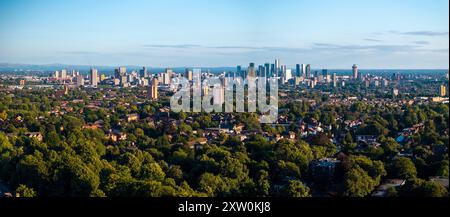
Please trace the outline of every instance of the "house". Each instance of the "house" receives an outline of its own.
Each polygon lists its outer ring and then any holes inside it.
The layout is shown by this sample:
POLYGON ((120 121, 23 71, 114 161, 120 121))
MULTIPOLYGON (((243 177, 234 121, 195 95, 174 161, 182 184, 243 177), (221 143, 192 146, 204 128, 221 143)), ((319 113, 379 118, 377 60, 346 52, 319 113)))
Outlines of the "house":
POLYGON ((127 134, 125 133, 123 133, 117 130, 111 130, 113 131, 109 133, 109 137, 113 142, 122 141, 126 140, 127 138, 127 134))
POLYGON ((241 134, 242 130, 243 130, 244 126, 243 124, 238 124, 237 126, 236 124, 233 128, 233 131, 237 134, 241 134))
POLYGON ((373 198, 374 197, 386 197, 390 188, 397 188, 403 186, 406 182, 406 180, 402 179, 389 179, 385 181, 372 193, 373 198))
POLYGON ((331 182, 336 179, 341 162, 340 160, 332 158, 325 158, 317 160, 311 162, 310 167, 310 174, 313 180, 317 183, 331 182))
POLYGON ((189 142, 187 142, 187 146, 192 149, 199 150, 197 149, 202 149, 204 144, 205 145, 206 145, 208 141, 207 138, 201 137, 203 138, 198 138, 189 142))
POLYGON ((130 114, 126 116, 127 123, 128 122, 138 121, 139 119, 139 115, 137 114, 130 114))
POLYGON ((295 133, 290 131, 289 134, 289 139, 291 140, 295 140, 296 138, 296 134, 295 133))
POLYGON ((377 142, 377 138, 379 137, 372 135, 357 135, 356 137, 356 141, 358 142, 362 142, 368 144, 377 142))
POLYGON ((430 181, 435 182, 446 188, 449 188, 449 178, 447 177, 430 177, 430 181))
POLYGON ((283 138, 280 134, 276 134, 275 137, 275 141, 277 142, 283 138))
POLYGON ((245 135, 238 135, 238 139, 239 138, 241 142, 245 141, 248 137, 245 135))
POLYGON ((43 135, 39 132, 28 132, 30 133, 25 133, 25 137, 26 136, 30 138, 34 138, 39 141, 41 141, 39 142, 43 141, 43 135))
POLYGON ((24 122, 23 121, 23 120, 22 116, 19 115, 15 118, 18 123, 24 122))

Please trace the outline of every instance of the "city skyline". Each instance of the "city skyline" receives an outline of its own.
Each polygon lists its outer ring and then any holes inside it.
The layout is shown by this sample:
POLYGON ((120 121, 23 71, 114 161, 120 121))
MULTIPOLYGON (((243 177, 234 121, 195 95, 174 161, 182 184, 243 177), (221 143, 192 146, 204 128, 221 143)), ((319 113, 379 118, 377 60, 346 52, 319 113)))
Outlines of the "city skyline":
POLYGON ((363 2, 354 0, 318 2, 306 1, 260 2, 251 0, 247 1, 218 1, 213 6, 204 1, 133 1, 127 4, 117 1, 29 1, 25 0, 13 1, 6 0, 0 3, 0 62, 5 63, 36 64, 46 64, 57 63, 79 65, 139 65, 159 67, 232 67, 238 65, 247 66, 249 62, 254 62, 258 65, 273 61, 274 57, 281 59, 281 64, 293 67, 298 63, 309 63, 318 68, 347 69, 355 63, 365 69, 449 69, 448 34, 448 1, 437 1, 429 2, 414 0, 363 2))

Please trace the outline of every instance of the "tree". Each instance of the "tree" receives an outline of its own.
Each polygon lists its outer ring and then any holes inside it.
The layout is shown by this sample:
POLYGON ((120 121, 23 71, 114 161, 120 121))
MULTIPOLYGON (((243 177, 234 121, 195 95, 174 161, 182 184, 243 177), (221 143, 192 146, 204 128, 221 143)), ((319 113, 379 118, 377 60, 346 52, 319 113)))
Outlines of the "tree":
POLYGON ((310 190, 307 186, 304 185, 301 181, 297 180, 290 180, 285 193, 286 193, 286 196, 291 197, 311 197, 310 190))
POLYGON ((386 175, 386 170, 385 170, 383 162, 379 161, 374 161, 364 156, 353 156, 350 158, 350 162, 352 166, 352 168, 359 167, 365 171, 372 178, 378 183, 381 178, 381 177, 386 175))
POLYGON ((178 165, 172 165, 167 172, 167 177, 173 178, 174 180, 178 181, 182 181, 183 179, 183 173, 182 168, 178 165))
POLYGON ((382 146, 384 150, 384 152, 390 156, 392 156, 396 155, 399 151, 401 147, 400 146, 393 138, 387 137, 389 138, 384 138, 381 140, 382 146))
POLYGON ((358 166, 349 171, 346 175, 345 181, 346 193, 348 196, 355 197, 363 197, 368 195, 369 194, 374 190, 377 185, 377 183, 373 178, 368 175, 368 173, 358 166))
POLYGON ((387 197, 398 197, 398 193, 396 188, 395 187, 391 187, 387 189, 387 197))
POLYGON ((2 153, 2 151, 11 150, 13 149, 13 145, 9 142, 8 137, 2 132, 0 132, 0 153, 2 153))
POLYGON ((15 193, 16 191, 16 197, 36 197, 36 193, 33 188, 30 188, 25 185, 21 184, 16 188, 15 193))
POLYGON ((285 140, 280 140, 277 144, 274 151, 274 160, 282 160, 288 162, 292 162, 296 164, 300 168, 301 172, 306 173, 310 162, 314 159, 313 152, 308 144, 302 141, 295 143, 285 140))
POLYGON ((399 158, 395 158, 392 164, 391 169, 391 176, 394 177, 405 179, 409 179, 414 178, 417 176, 417 171, 415 166, 411 159, 404 157, 397 157, 399 158))
POLYGON ((8 116, 6 110, 2 110, 4 111, 0 112, 0 120, 2 121, 6 121, 6 120, 8 116))
POLYGON ((270 187, 269 174, 268 172, 264 170, 260 170, 259 173, 258 179, 257 183, 258 195, 263 196, 268 196, 269 194, 270 187))
POLYGON ((436 175, 438 176, 447 177, 448 179, 449 175, 449 161, 447 160, 443 161, 442 161, 440 165, 439 169, 436 175))
POLYGON ((27 155, 22 158, 19 162, 17 166, 17 171, 14 175, 19 183, 23 183, 28 186, 36 187, 45 185, 49 178, 49 169, 47 164, 42 158, 42 154, 39 152, 37 152, 33 155, 27 155))
POLYGON ((141 170, 141 178, 145 180, 152 180, 163 181, 166 175, 163 171, 161 167, 158 163, 148 163, 150 164, 146 164, 142 165, 141 170))
POLYGON ((401 189, 401 194, 402 196, 411 197, 448 197, 448 190, 444 187, 438 183, 433 181, 427 181, 420 179, 416 178, 409 181, 408 181, 406 185, 401 189))
POLYGON ((355 149, 357 145, 358 144, 354 143, 353 138, 350 132, 347 132, 343 141, 343 144, 346 150, 346 151, 350 151, 354 149, 354 147, 355 149))
POLYGON ((294 163, 290 162, 286 162, 281 160, 277 164, 277 171, 276 169, 277 179, 280 181, 284 181, 282 180, 294 178, 297 179, 301 177, 301 173, 299 167, 294 163))
POLYGON ((99 189, 95 189, 90 193, 89 197, 106 197, 105 193, 101 190, 99 189))
POLYGON ((449 195, 447 189, 439 184, 439 183, 431 181, 425 181, 427 182, 423 182, 420 186, 416 191, 417 191, 418 196, 425 197, 448 197, 449 195))
POLYGON ((206 193, 210 196, 215 196, 217 193, 225 184, 221 177, 215 175, 210 173, 203 173, 205 174, 201 175, 199 182, 199 190, 206 193))

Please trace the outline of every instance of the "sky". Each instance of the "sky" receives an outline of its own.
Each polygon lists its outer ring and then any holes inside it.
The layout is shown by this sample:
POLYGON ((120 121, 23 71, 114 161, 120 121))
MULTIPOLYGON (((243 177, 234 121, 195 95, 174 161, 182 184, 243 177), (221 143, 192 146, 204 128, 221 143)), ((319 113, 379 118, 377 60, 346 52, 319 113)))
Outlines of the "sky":
POLYGON ((158 67, 247 66, 250 61, 260 65, 280 58, 281 63, 291 67, 298 63, 308 63, 318 68, 346 69, 355 64, 368 69, 449 69, 449 0, 443 0, 230 0, 33 0, 0 0, 0 63, 43 64, 63 63, 68 64, 117 66, 122 65, 138 65, 158 67))

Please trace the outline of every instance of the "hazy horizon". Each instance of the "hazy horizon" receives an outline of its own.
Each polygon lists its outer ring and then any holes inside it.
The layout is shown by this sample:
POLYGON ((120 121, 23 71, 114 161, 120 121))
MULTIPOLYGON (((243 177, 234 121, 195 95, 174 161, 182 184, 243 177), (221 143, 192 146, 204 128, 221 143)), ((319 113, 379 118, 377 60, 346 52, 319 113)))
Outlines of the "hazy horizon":
MULTIPOLYGON (((224 69, 232 71, 236 69, 236 66, 165 66, 135 65, 130 65, 126 64, 122 65, 96 65, 74 64, 55 63, 45 64, 33 64, 11 63, 0 63, 0 70, 10 69, 14 69, 44 71, 52 71, 49 69, 55 70, 64 69, 73 70, 71 69, 80 70, 86 70, 90 68, 94 68, 113 71, 115 68, 122 67, 127 67, 128 70, 132 70, 141 69, 143 66, 150 70, 153 69, 159 70, 163 70, 169 68, 176 70, 183 70, 187 68, 193 69, 194 68, 224 70, 224 69), (26 69, 22 69, 19 67, 29 67, 26 69), (43 70, 44 66, 48 68, 47 70, 43 70)), ((449 71, 449 68, 361 68, 361 66, 357 66, 361 72, 374 71, 432 71, 434 70, 442 72, 449 71)), ((342 68, 321 68, 312 66, 311 70, 320 70, 325 69, 331 71, 345 71, 352 72, 352 67, 342 68)), ((295 66, 288 66, 286 67, 295 70, 295 66)), ((248 66, 242 64, 242 69, 246 69, 248 66)))

